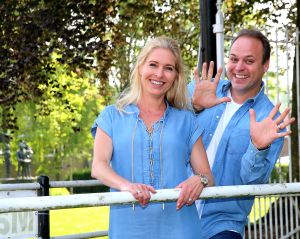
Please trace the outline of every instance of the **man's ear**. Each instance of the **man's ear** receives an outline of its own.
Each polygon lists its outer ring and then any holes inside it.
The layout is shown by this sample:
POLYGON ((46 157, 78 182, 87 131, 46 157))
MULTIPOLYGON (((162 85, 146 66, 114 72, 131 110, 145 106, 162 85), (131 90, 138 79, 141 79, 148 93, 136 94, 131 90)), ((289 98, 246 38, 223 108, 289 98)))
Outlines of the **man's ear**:
POLYGON ((263 66, 264 72, 267 72, 269 68, 269 66, 270 60, 267 60, 264 64, 263 66))

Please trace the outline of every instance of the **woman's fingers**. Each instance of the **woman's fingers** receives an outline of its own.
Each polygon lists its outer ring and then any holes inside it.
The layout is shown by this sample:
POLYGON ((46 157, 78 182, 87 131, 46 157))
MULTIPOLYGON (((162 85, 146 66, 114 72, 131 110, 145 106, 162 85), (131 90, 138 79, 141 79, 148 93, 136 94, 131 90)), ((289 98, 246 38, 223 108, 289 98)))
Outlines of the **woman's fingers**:
POLYGON ((141 205, 144 206, 148 203, 151 198, 151 193, 156 193, 156 190, 151 186, 143 184, 132 184, 132 189, 130 190, 135 199, 138 200, 141 205))

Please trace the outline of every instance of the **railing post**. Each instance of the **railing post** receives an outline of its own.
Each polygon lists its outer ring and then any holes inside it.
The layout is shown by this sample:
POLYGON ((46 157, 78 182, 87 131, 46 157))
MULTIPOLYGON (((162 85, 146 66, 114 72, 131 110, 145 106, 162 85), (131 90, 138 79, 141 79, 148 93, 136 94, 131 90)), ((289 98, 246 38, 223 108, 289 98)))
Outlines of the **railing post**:
MULTIPOLYGON (((38 232, 39 238, 44 239, 49 239, 50 237, 50 229, 49 214, 49 210, 45 210, 47 211, 38 211, 38 232)), ((38 196, 49 196, 49 187, 50 189, 49 178, 46 176, 42 176, 38 177, 38 183, 39 183, 41 187, 38 191, 38 196)))

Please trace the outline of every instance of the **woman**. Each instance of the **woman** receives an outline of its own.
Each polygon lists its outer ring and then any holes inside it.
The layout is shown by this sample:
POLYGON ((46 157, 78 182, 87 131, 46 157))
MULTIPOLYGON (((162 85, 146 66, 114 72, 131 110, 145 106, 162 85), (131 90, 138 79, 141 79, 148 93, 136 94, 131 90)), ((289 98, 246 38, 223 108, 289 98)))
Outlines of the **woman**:
POLYGON ((188 102, 186 84, 183 65, 180 50, 176 41, 165 37, 158 37, 148 42, 139 55, 131 74, 131 86, 128 92, 122 95, 115 105, 107 106, 98 117, 92 128, 92 132, 95 137, 94 148, 94 157, 92 167, 92 176, 100 180, 111 188, 111 191, 128 191, 137 199, 140 205, 131 205, 111 206, 109 236, 111 238, 188 238, 197 238, 199 234, 199 219, 194 202, 207 184, 206 178, 210 186, 214 183, 201 138, 202 131, 196 123, 193 113, 188 110, 188 102), (157 189, 175 188, 181 188, 178 202, 156 203, 148 204, 152 194, 157 189), (190 165, 195 175, 189 177, 188 169, 190 165))

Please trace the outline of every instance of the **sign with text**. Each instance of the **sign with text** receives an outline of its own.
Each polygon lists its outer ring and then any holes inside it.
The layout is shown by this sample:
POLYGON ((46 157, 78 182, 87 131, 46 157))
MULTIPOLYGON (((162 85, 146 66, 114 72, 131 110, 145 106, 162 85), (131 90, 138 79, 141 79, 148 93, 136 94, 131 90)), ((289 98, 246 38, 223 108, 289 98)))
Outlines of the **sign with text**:
MULTIPOLYGON (((17 239, 21 239, 31 237, 37 237, 38 231, 38 216, 37 212, 14 212, 10 213, 0 213, 0 239, 10 239, 12 238, 17 239)), ((24 197, 24 203, 26 204, 26 197, 37 196, 37 191, 31 191, 27 190, 25 191, 14 191, 4 192, 0 191, 0 198, 7 198, 24 197)))

